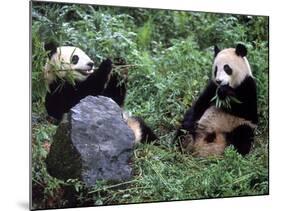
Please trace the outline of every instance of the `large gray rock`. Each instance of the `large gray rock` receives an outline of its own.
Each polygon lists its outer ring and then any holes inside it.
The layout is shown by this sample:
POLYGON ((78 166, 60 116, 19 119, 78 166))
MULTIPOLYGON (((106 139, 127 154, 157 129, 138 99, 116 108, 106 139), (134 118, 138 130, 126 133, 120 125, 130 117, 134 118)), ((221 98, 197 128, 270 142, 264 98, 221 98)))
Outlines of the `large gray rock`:
POLYGON ((57 130, 46 161, 48 172, 53 176, 62 179, 79 178, 88 186, 93 186, 97 179, 116 181, 121 181, 130 179, 132 172, 130 161, 133 155, 134 139, 134 135, 132 131, 127 125, 122 118, 122 110, 114 101, 109 98, 101 96, 97 97, 89 96, 82 100, 76 106, 71 109, 66 118, 62 121, 57 130))

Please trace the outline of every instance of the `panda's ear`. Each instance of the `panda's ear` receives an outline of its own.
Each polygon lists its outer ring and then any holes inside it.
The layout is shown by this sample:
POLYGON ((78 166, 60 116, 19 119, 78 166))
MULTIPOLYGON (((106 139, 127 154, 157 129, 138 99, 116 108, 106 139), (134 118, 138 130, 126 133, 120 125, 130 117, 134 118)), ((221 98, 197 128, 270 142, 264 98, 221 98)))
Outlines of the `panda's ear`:
POLYGON ((44 46, 45 51, 49 52, 48 53, 48 57, 51 58, 53 54, 55 54, 57 50, 57 45, 53 42, 48 42, 50 43, 45 43, 44 46))
POLYGON ((243 57, 247 55, 247 48, 242 44, 237 44, 235 51, 235 53, 239 56, 243 57))
POLYGON ((220 50, 216 44, 214 47, 214 57, 218 56, 217 55, 220 51, 220 50))

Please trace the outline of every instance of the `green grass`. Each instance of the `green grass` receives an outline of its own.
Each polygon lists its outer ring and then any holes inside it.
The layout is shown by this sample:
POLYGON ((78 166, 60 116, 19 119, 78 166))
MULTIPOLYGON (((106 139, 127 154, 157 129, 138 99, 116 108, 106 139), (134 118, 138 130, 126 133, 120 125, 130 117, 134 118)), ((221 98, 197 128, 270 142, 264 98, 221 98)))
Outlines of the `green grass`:
POLYGON ((268 194, 268 54, 268 19, 264 17, 253 17, 248 20, 236 15, 202 13, 175 11, 137 9, 89 6, 85 5, 64 5, 33 2, 32 43, 32 88, 32 114, 36 119, 32 126, 32 174, 33 208, 47 208, 145 202, 254 195, 268 194), (70 44, 83 48, 98 65, 105 58, 123 57, 130 66, 128 73, 127 95, 125 108, 134 114, 143 117, 159 136, 161 146, 155 146, 146 144, 137 146, 134 153, 134 175, 132 180, 118 184, 110 184, 100 180, 95 187, 88 189, 77 180, 65 181, 57 180, 48 174, 45 167, 45 160, 56 126, 52 125, 45 120, 46 112, 44 106, 44 97, 47 90, 43 80, 42 69, 46 60, 46 54, 43 50, 43 43, 53 39, 62 45, 70 44), (258 90, 258 112, 260 121, 256 133, 256 139, 253 149, 249 155, 242 157, 231 147, 226 150, 225 155, 221 157, 197 158, 179 153, 172 142, 176 129, 179 125, 184 113, 198 96, 210 77, 213 55, 213 45, 218 44, 220 48, 233 47, 239 42, 244 43, 248 48, 248 59, 257 82, 258 90))

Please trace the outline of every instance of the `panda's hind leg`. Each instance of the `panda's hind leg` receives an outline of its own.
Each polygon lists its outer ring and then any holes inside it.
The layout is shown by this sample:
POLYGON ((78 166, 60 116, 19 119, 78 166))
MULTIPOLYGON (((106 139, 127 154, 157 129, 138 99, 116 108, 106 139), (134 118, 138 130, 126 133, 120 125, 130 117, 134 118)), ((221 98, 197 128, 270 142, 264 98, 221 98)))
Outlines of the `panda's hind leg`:
POLYGON ((232 131, 226 134, 226 138, 230 145, 231 143, 234 147, 240 154, 245 155, 249 153, 252 145, 252 143, 254 140, 254 132, 252 128, 248 125, 241 125, 237 127, 232 131))
MULTIPOLYGON (((157 140, 158 138, 151 129, 144 121, 142 118, 134 116, 129 116, 125 111, 123 114, 123 118, 129 127, 133 132, 135 136, 135 143, 150 143, 157 140)), ((153 144, 157 145, 159 144, 155 143, 153 144)))
MULTIPOLYGON (((150 143, 157 140, 158 138, 154 133, 151 128, 147 125, 143 119, 139 117, 133 117, 138 123, 141 130, 142 135, 141 140, 142 143, 150 143)), ((154 144, 157 145, 157 143, 154 144)))

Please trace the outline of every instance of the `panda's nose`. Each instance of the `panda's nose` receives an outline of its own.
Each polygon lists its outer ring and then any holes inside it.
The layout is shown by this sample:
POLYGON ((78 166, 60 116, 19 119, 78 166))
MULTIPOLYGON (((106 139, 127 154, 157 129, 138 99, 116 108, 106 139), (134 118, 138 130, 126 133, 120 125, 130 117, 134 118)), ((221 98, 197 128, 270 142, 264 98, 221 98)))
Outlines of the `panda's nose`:
POLYGON ((87 65, 92 69, 94 65, 94 63, 92 62, 87 63, 87 65))
POLYGON ((222 80, 216 80, 216 83, 220 85, 222 82, 222 80))

